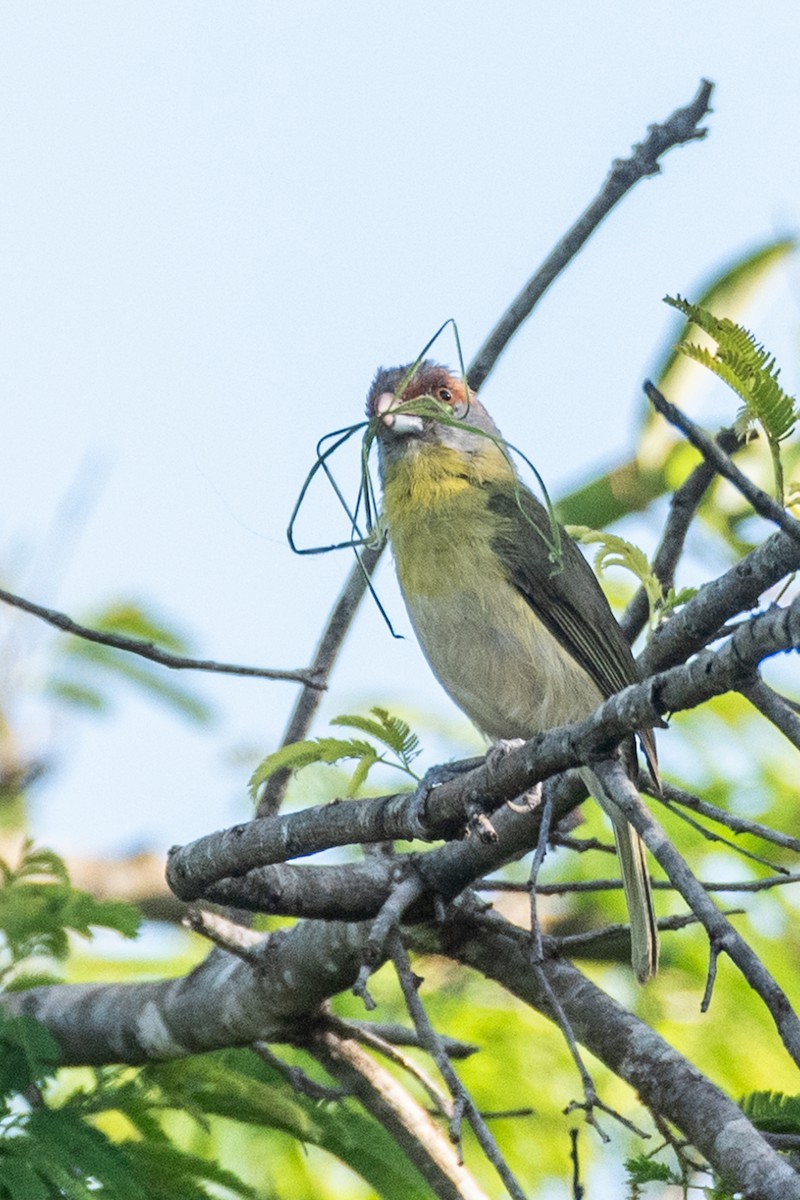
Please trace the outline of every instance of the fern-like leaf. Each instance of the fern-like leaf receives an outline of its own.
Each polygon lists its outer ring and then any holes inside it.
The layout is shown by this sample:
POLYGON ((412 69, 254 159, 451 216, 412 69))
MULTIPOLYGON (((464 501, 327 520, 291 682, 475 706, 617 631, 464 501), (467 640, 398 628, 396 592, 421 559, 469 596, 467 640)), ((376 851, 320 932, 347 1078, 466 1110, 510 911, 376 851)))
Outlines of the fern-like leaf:
POLYGON ((371 766, 380 759, 372 743, 358 739, 342 739, 329 737, 301 741, 284 746, 266 756, 256 768, 249 781, 249 792, 255 800, 261 787, 277 770, 296 771, 313 764, 334 765, 347 759, 356 759, 361 762, 368 761, 371 766))
POLYGON ((387 749, 395 761, 391 761, 370 742, 357 738, 346 739, 329 737, 301 741, 285 746, 266 756, 256 768, 249 781, 249 792, 255 801, 260 790, 269 777, 279 770, 297 771, 316 763, 332 765, 345 760, 356 760, 356 766, 348 788, 348 794, 353 797, 365 782, 369 773, 376 764, 390 765, 419 780, 410 765, 420 752, 419 741, 406 722, 380 707, 373 707, 370 716, 355 714, 343 715, 332 719, 331 724, 355 729, 373 738, 387 749))
POLYGON ((617 535, 604 531, 595 530, 585 526, 568 526, 567 531, 576 541, 586 545, 598 544, 599 548, 595 556, 595 565, 600 574, 610 567, 619 566, 631 572, 638 580, 644 589, 649 605, 651 626, 655 624, 657 618, 660 614, 663 598, 663 587, 653 571, 647 557, 641 549, 617 535))
POLYGON ((377 706, 370 709, 372 716, 366 717, 359 715, 343 715, 332 719, 331 724, 358 729, 373 737, 384 745, 408 768, 421 752, 418 736, 412 732, 407 722, 389 713, 386 709, 377 706))
POLYGON ((709 369, 727 384, 742 399, 743 407, 736 419, 736 428, 743 433, 757 423, 763 429, 771 452, 778 498, 783 502, 783 483, 779 444, 791 435, 800 416, 800 408, 796 399, 785 392, 779 381, 780 369, 776 365, 774 356, 746 329, 727 318, 719 318, 701 306, 693 304, 679 296, 665 298, 665 302, 680 311, 717 343, 715 352, 688 340, 681 342, 677 348, 680 352, 709 369))
POLYGON ((800 1095, 788 1096, 779 1092, 764 1091, 751 1093, 740 1100, 740 1107, 758 1129, 764 1132, 800 1134, 800 1095))

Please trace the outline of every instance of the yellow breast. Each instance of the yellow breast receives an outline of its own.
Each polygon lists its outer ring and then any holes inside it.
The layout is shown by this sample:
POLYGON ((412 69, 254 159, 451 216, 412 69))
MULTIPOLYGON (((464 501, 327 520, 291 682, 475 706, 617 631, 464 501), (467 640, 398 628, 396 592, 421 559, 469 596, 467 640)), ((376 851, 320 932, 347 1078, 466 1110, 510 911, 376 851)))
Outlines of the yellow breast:
MULTIPOLYGON (((385 513, 400 585, 417 638, 436 676, 454 700, 486 734, 494 738, 529 737, 536 732, 592 711, 599 699, 599 690, 544 626, 509 577, 492 544, 497 518, 488 508, 493 461, 479 465, 482 470, 465 469, 465 459, 444 447, 419 447, 393 466, 384 483, 385 513)), ((506 479, 511 471, 503 457, 506 479)))

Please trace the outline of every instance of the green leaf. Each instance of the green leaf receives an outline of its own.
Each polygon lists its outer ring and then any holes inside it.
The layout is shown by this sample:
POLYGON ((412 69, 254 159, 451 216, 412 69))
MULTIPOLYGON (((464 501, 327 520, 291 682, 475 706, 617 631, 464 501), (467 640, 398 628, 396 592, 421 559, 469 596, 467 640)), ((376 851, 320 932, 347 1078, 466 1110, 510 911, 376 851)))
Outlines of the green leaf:
POLYGON ((770 1091, 752 1092, 740 1100, 739 1104, 745 1114, 759 1130, 769 1133, 783 1133, 800 1134, 800 1095, 787 1095, 770 1091))
MULTIPOLYGON (((186 654, 190 648, 186 639, 173 624, 168 623, 143 604, 126 601, 116 601, 90 615, 86 621, 87 625, 102 632, 116 633, 141 640, 156 643, 167 651, 177 654, 186 654)), ((73 653, 81 654, 84 647, 88 647, 92 644, 79 639, 79 646, 73 643, 70 648, 73 653)))
POLYGON ((630 1183, 634 1185, 641 1185, 651 1182, 663 1182, 677 1184, 681 1184, 681 1179, 665 1164, 643 1155, 625 1159, 624 1165, 630 1183))
POLYGON ((46 693, 56 700, 73 707, 99 713, 104 712, 108 709, 108 701, 99 691, 87 685, 72 680, 53 677, 47 681, 44 689, 46 693))
POLYGON ((278 770, 283 769, 295 771, 316 763, 331 765, 347 759, 371 759, 371 765, 379 759, 371 743, 355 739, 345 740, 330 737, 297 742, 283 747, 267 756, 254 771, 249 782, 249 790, 254 799, 263 783, 278 770))
POLYGON ((6 1139, 4 1144, 0 1142, 0 1195, 5 1200, 52 1200, 53 1194, 31 1163, 20 1155, 20 1150, 24 1153, 28 1152, 28 1139, 24 1138, 6 1139))
POLYGON ((323 1104, 300 1095, 278 1072, 249 1050, 234 1050, 149 1067, 145 1069, 180 1106, 188 1100, 206 1112, 245 1122, 257 1128, 275 1128, 330 1152, 363 1178, 383 1200, 426 1200, 430 1192, 397 1144, 381 1126, 350 1101, 323 1104))
POLYGON ((28 840, 24 843, 22 856, 17 867, 12 869, 6 863, 2 864, 4 880, 8 883, 15 883, 32 876, 40 876, 51 879, 63 884, 68 884, 68 876, 66 867, 62 859, 54 852, 45 847, 35 846, 32 841, 28 840))
POLYGON ((604 531, 600 531, 583 526, 568 526, 567 531, 574 539, 582 544, 599 544, 599 549, 595 557, 595 565, 599 573, 603 574, 607 568, 616 566, 621 567, 631 572, 644 588, 649 605, 651 626, 654 624, 662 602, 663 590, 660 581, 653 572, 648 559, 644 552, 638 547, 617 535, 604 531))
MULTIPOLYGON (((696 452, 686 445, 673 429, 665 424, 643 400, 641 410, 641 435, 635 454, 579 486, 558 501, 557 508, 560 520, 566 524, 587 524, 603 528, 631 513, 643 511, 654 500, 675 488, 698 461, 696 452)), ((714 275, 698 288, 699 304, 734 317, 742 311, 760 286, 796 249, 796 240, 781 237, 743 255, 714 275)), ((677 401, 684 387, 687 375, 687 359, 674 347, 688 336, 691 323, 685 322, 680 329, 671 329, 664 348, 649 373, 659 389, 673 401, 677 401)), ((732 518, 721 516, 728 527, 732 518)))
POLYGON ((355 728, 373 737, 392 751, 401 762, 404 768, 408 769, 410 764, 421 752, 418 736, 412 732, 407 722, 391 714, 384 708, 375 706, 370 711, 373 717, 365 717, 359 714, 338 716, 330 721, 332 725, 355 728))
POLYGON ((102 1132, 83 1119, 73 1108, 53 1109, 44 1106, 31 1112, 28 1123, 31 1145, 35 1149, 33 1160, 40 1159, 39 1170, 70 1196, 96 1195, 96 1187, 88 1186, 90 1179, 102 1183, 119 1200, 147 1200, 147 1192, 131 1172, 124 1146, 115 1144, 102 1132))
POLYGON ((196 1197, 200 1200, 219 1194, 208 1192, 203 1185, 207 1183, 222 1187, 249 1200, 258 1194, 235 1174, 210 1160, 177 1148, 166 1142, 130 1141, 122 1144, 131 1175, 142 1184, 142 1195, 148 1200, 171 1200, 175 1197, 186 1200, 196 1197))
POLYGON ((717 343, 716 353, 685 339, 678 344, 679 351, 710 369, 726 382, 741 398, 745 407, 744 414, 748 421, 759 421, 770 438, 779 441, 791 435, 798 417, 797 401, 784 392, 778 381, 780 369, 776 367, 774 357, 757 341, 752 333, 727 318, 718 318, 704 307, 692 304, 679 296, 668 297, 664 301, 682 312, 717 343))
POLYGON ((63 910, 63 918, 68 929, 90 937, 92 926, 112 930, 127 938, 136 938, 141 922, 141 914, 135 906, 122 901, 98 900, 89 893, 72 888, 63 910))
MULTIPOLYGON (((49 693, 69 703, 97 711, 105 710, 109 702, 94 680, 124 680, 154 698, 165 703, 179 714, 197 723, 209 723, 213 710, 193 690, 166 677, 164 667, 121 650, 75 636, 70 636, 57 643, 61 665, 47 685, 49 693)), ((86 619, 86 625, 101 632, 114 633, 156 645, 167 652, 182 655, 187 653, 187 640, 172 627, 140 605, 123 602, 111 605, 86 619)))
POLYGON ((9 1097, 16 1093, 22 1093, 31 1085, 40 1085, 55 1074, 55 1066, 59 1058, 59 1049, 55 1040, 45 1027, 32 1018, 25 1016, 6 1017, 0 1010, 0 1096, 9 1097))

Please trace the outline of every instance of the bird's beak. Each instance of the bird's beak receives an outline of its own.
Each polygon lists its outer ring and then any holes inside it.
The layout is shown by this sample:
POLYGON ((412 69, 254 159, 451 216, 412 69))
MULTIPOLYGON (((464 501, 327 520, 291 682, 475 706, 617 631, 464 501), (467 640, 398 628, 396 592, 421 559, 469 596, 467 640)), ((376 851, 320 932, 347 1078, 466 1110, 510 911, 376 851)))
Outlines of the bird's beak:
POLYGON ((375 412, 383 425, 394 434, 399 436, 423 432, 423 420, 419 415, 399 411, 402 401, 394 393, 384 392, 379 395, 375 403, 375 412))

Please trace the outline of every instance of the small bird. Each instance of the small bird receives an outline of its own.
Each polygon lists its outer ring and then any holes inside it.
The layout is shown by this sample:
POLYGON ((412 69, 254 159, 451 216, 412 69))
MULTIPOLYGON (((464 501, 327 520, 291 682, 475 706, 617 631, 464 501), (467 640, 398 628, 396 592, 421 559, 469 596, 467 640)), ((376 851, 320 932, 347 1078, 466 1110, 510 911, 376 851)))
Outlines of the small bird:
MULTIPOLYGON (((527 739, 544 730, 585 718, 606 698, 640 679, 632 653, 591 568, 565 530, 560 530, 560 562, 552 556, 553 530, 548 512, 521 481, 504 448, 499 431, 474 392, 447 368, 427 359, 417 365, 378 370, 367 396, 367 414, 377 419, 384 516, 403 597, 417 637, 432 670, 449 695, 483 733, 493 740, 527 739), (425 415, 404 411, 413 402, 425 415)), ((640 983, 657 971, 658 937, 643 843, 588 767, 580 775, 612 821, 631 926, 632 965, 640 983)), ((657 770, 654 735, 648 728, 638 734, 654 774, 657 770)))

